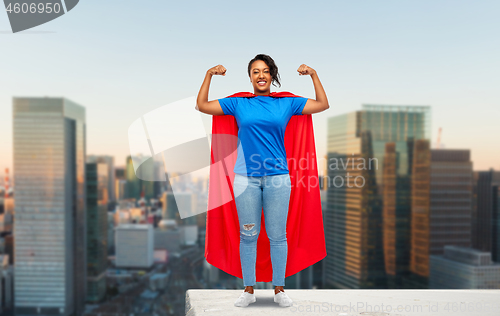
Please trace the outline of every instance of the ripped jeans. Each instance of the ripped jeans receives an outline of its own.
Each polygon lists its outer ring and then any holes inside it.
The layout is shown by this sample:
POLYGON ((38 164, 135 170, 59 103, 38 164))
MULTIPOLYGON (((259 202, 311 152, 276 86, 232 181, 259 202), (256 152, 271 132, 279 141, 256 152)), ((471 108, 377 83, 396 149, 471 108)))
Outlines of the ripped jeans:
POLYGON ((261 216, 263 208, 266 230, 270 243, 270 250, 273 273, 273 278, 272 282, 274 286, 285 286, 285 273, 287 258, 287 248, 286 228, 291 189, 290 174, 283 174, 253 177, 235 174, 233 188, 240 226, 240 256, 244 286, 254 286, 256 282, 255 272, 257 249, 257 241, 260 231, 261 216))

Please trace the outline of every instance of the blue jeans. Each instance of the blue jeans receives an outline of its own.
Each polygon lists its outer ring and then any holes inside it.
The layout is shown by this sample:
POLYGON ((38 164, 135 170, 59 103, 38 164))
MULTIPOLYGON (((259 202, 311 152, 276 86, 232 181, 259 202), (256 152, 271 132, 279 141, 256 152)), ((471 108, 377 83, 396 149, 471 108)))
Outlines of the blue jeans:
POLYGON ((263 208, 267 235, 270 242, 270 250, 273 273, 273 286, 285 286, 285 273, 287 258, 287 247, 286 228, 291 189, 290 174, 284 174, 252 177, 235 174, 233 188, 240 226, 240 255, 244 286, 254 286, 256 281, 255 271, 257 250, 257 240, 260 232, 261 214, 263 208))

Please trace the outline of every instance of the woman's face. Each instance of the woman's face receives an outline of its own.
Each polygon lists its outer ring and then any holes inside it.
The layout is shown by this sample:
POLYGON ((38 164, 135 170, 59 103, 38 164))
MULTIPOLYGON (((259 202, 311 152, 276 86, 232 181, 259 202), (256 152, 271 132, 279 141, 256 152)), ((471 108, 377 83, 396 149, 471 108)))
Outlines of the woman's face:
POLYGON ((261 60, 256 60, 258 61, 253 62, 251 66, 250 77, 254 90, 255 94, 261 93, 262 94, 269 94, 270 90, 270 87, 272 80, 269 67, 265 62, 261 60))

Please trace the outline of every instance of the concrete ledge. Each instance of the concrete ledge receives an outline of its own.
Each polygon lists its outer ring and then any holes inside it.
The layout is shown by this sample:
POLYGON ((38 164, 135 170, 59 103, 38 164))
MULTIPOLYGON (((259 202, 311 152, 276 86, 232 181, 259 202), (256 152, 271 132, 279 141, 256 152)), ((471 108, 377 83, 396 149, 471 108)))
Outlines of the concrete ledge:
POLYGON ((500 309, 500 290, 289 290, 285 289, 286 293, 294 302, 293 306, 284 308, 273 302, 274 289, 255 290, 257 301, 245 308, 235 307, 234 302, 244 290, 201 290, 197 289, 186 291, 186 315, 190 316, 211 315, 273 315, 301 315, 372 316, 442 315, 453 316, 471 316, 475 315, 488 316, 498 316, 500 309))

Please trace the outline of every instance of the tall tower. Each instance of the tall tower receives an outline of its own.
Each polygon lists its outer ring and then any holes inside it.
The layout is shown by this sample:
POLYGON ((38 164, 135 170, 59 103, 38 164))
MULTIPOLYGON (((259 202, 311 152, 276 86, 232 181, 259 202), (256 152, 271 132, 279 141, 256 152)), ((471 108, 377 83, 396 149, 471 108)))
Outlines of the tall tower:
POLYGON ((500 172, 492 169, 486 171, 474 171, 474 191, 475 199, 472 217, 472 247, 479 250, 491 252, 493 261, 499 262, 500 247, 499 245, 500 239, 499 233, 500 217, 500 209, 498 205, 499 198, 500 176, 500 172))
MULTIPOLYGON (((108 204, 109 170, 109 164, 105 161, 101 162, 92 162, 86 164, 87 202, 87 301, 94 303, 101 301, 105 297, 106 287, 106 275, 108 248, 107 244, 108 224, 107 222, 108 216, 107 208, 108 204)), ((92 160, 87 157, 87 161, 92 160)))
POLYGON ((328 208, 325 223, 326 242, 328 255, 325 264, 325 274, 327 287, 343 288, 382 288, 399 286, 403 275, 408 273, 409 267, 410 215, 411 211, 410 196, 411 189, 410 182, 413 147, 415 140, 429 138, 429 118, 430 108, 426 106, 407 106, 363 105, 363 110, 328 118, 328 167, 328 208))
POLYGON ((115 165, 113 156, 99 155, 89 155, 85 158, 87 163, 103 163, 107 165, 108 174, 107 179, 108 183, 106 184, 107 188, 108 202, 116 201, 115 192, 115 165))
POLYGON ((14 179, 16 195, 14 235, 15 263, 14 276, 15 294, 15 315, 33 315, 37 314, 50 315, 79 315, 83 312, 86 289, 86 220, 85 159, 86 137, 85 108, 66 98, 13 98, 13 115, 14 179))
POLYGON ((127 156, 126 160, 125 175, 126 179, 125 194, 125 198, 128 199, 132 198, 138 201, 143 196, 148 202, 152 198, 156 198, 154 181, 147 181, 142 179, 154 179, 155 170, 154 169, 155 165, 150 159, 145 163, 141 164, 138 169, 134 172, 134 166, 133 161, 131 156, 127 156))

